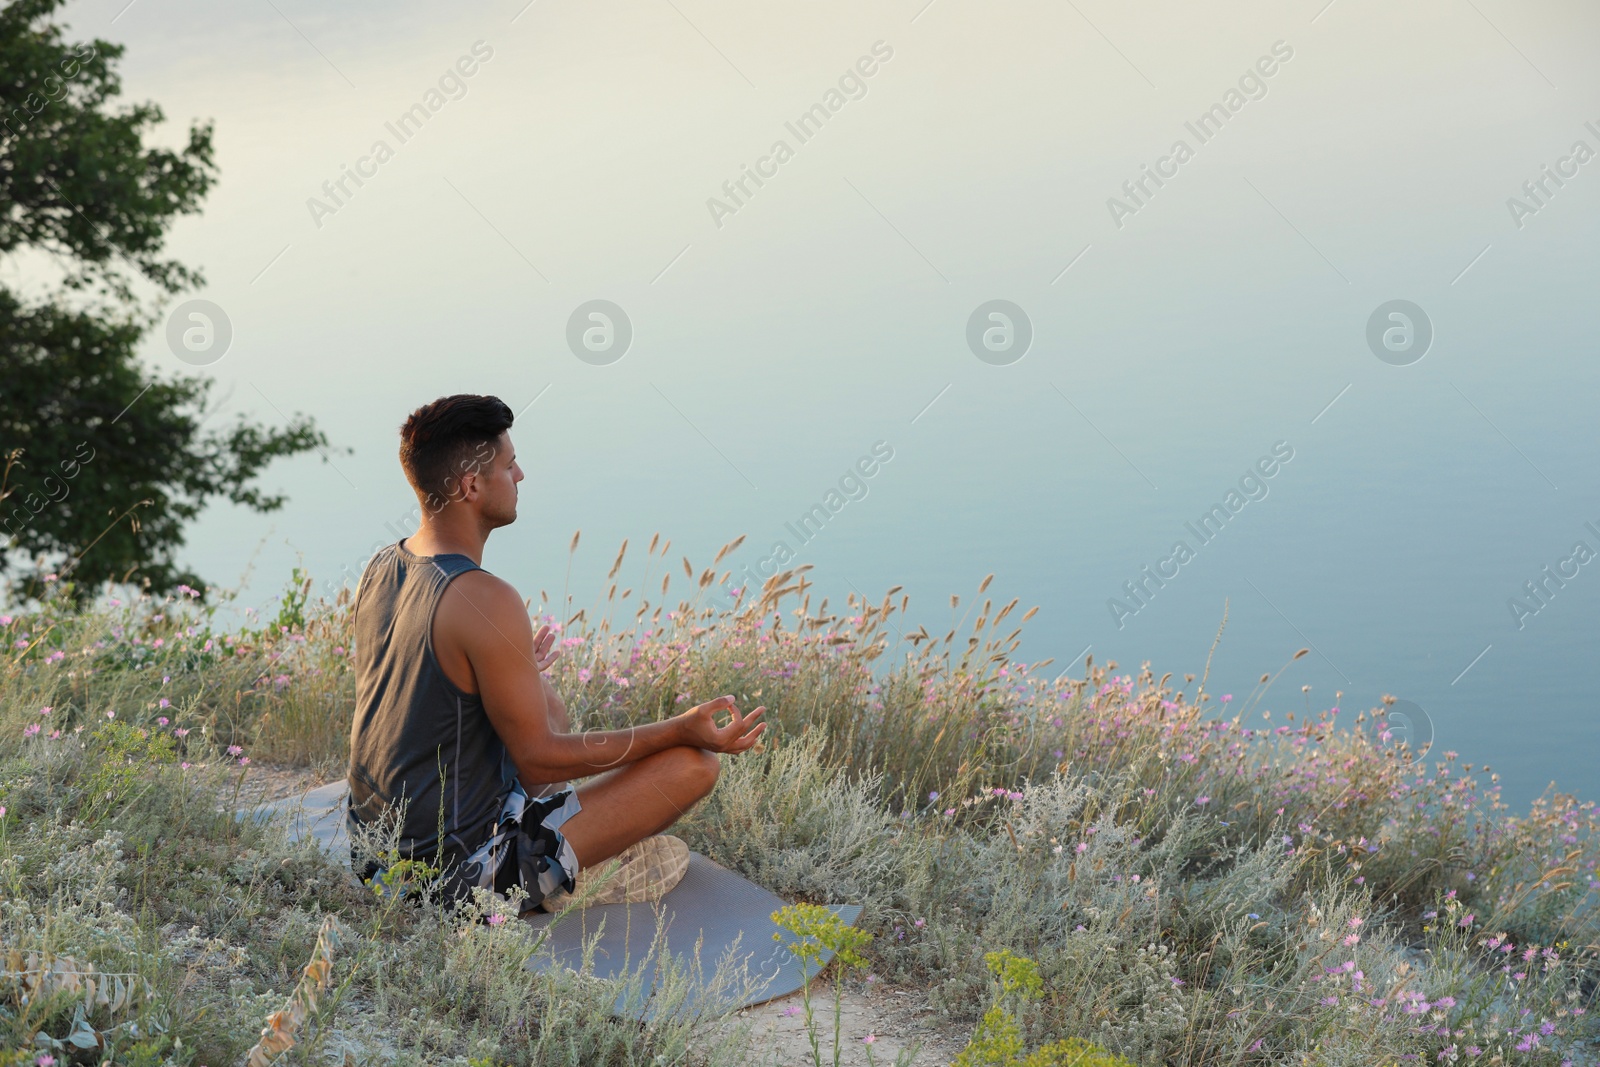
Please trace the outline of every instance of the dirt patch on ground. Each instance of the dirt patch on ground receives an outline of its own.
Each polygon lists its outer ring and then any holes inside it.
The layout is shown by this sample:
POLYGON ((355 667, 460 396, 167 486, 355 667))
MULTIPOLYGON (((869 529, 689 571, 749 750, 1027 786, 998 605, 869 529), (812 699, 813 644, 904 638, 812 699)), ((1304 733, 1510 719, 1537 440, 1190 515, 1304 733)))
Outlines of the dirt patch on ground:
POLYGON ((237 802, 229 806, 243 811, 267 802, 301 794, 333 780, 339 775, 320 772, 313 768, 253 762, 239 771, 243 778, 238 787, 237 802))
MULTIPOLYGON (((919 1046, 909 1062, 917 1067, 936 1067, 950 1063, 966 1044, 966 1036, 942 1031, 943 1018, 922 1008, 914 991, 877 988, 866 994, 846 991, 841 999, 840 1063, 852 1066, 893 1065, 901 1052, 919 1046)), ((785 1067, 812 1063, 812 1052, 800 992, 739 1011, 739 1018, 752 1024, 751 1067, 785 1067)), ((831 1063, 834 1031, 832 986, 818 981, 810 991, 819 1052, 824 1063, 831 1063)))

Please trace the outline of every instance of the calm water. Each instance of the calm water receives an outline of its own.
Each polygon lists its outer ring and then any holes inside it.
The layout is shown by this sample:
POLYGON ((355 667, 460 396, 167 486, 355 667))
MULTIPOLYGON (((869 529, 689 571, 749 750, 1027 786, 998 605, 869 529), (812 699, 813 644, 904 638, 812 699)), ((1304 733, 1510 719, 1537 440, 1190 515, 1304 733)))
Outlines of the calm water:
MULTIPOLYGON (((1140 16, 1107 4, 822 3, 779 9, 731 4, 470 4, 444 15, 413 5, 328 12, 303 2, 240 12, 99 0, 72 5, 73 33, 125 42, 128 98, 158 100, 174 123, 214 117, 222 179, 203 216, 176 228, 171 251, 203 269, 235 336, 225 356, 206 366, 229 413, 311 412, 346 452, 278 465, 266 480, 293 501, 269 519, 217 507, 193 530, 188 560, 223 584, 255 565, 242 600, 265 604, 297 559, 329 580, 402 533, 413 504, 394 459, 395 429, 411 407, 448 391, 495 392, 522 413, 514 434, 526 472, 520 521, 492 539, 486 563, 531 595, 560 592, 572 530, 584 530, 570 588, 588 604, 625 536, 635 577, 654 530, 701 568, 725 540, 749 535, 731 566, 758 568, 782 540, 832 600, 904 584, 916 623, 948 629, 948 600, 995 572, 990 597, 1040 605, 1020 654, 1062 670, 1081 656, 1197 673, 1227 608, 1211 689, 1241 695, 1305 646, 1266 702, 1275 711, 1368 707, 1388 692, 1424 709, 1439 748, 1493 763, 1520 804, 1552 781, 1594 797, 1600 587, 1595 338, 1600 147, 1600 73, 1584 54, 1600 23, 1593 8, 1293 3, 1160 4, 1140 16), (594 299, 620 307, 601 320, 573 314, 594 299), (996 299, 1020 308, 997 320, 973 313, 996 299), (1401 320, 1373 313, 1395 299, 1413 302, 1401 320)), ((146 357, 167 372, 185 369, 156 335, 146 357)))

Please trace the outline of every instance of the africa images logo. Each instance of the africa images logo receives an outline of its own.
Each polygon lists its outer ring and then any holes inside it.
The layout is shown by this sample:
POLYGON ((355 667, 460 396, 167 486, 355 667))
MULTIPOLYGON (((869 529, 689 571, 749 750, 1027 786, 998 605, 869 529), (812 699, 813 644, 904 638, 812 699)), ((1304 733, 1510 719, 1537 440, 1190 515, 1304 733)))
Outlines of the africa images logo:
POLYGON ((1249 502, 1265 500, 1270 491, 1268 483, 1294 456, 1294 449, 1287 441, 1279 441, 1274 444, 1269 455, 1259 458, 1224 495, 1220 503, 1215 503, 1196 520, 1184 523, 1185 529, 1196 541, 1192 546, 1188 537, 1179 537, 1167 555, 1151 566, 1145 565, 1136 577, 1123 583, 1123 592, 1128 599, 1108 598, 1107 607, 1118 630, 1123 629, 1126 619, 1137 614, 1153 600, 1157 592, 1181 573, 1181 568, 1197 558, 1199 549, 1215 540, 1229 520, 1243 511, 1249 502))
POLYGON ((1123 199, 1113 195, 1106 201, 1111 221, 1120 230, 1125 224, 1125 219, 1138 213, 1168 181, 1177 177, 1182 167, 1196 156, 1198 148, 1216 137, 1230 120, 1244 108, 1247 102, 1265 98, 1269 91, 1267 80, 1279 72, 1281 64, 1286 63, 1294 56, 1294 50, 1286 41, 1278 40, 1271 46, 1270 55, 1263 55, 1237 79, 1236 86, 1229 86, 1220 99, 1184 126, 1195 141, 1194 146, 1183 138, 1176 139, 1167 154, 1156 159, 1154 165, 1141 164, 1141 174, 1122 184, 1123 199))
MULTIPOLYGON (((494 55, 494 49, 482 39, 471 44, 470 55, 463 55, 437 79, 437 85, 428 87, 418 102, 413 104, 385 127, 399 145, 404 145, 419 133, 427 121, 450 101, 463 99, 469 91, 466 79, 473 77, 494 55)), ((325 216, 336 215, 368 181, 378 175, 379 167, 395 157, 397 149, 381 138, 374 141, 367 154, 357 158, 353 168, 341 163, 341 175, 324 182, 322 188, 326 201, 313 196, 306 201, 314 225, 320 230, 325 216), (354 182, 355 189, 348 188, 354 182)))
POLYGON ((797 146, 803 145, 820 133, 825 124, 851 100, 860 100, 868 94, 868 79, 874 76, 894 55, 894 48, 880 39, 871 46, 871 54, 862 56, 838 78, 836 86, 826 90, 820 101, 812 105, 794 120, 783 123, 795 144, 783 138, 776 139, 766 153, 755 159, 753 165, 741 165, 740 175, 722 183, 721 191, 724 198, 708 197, 706 205, 715 226, 720 229, 726 217, 737 214, 766 182, 778 175, 780 167, 795 158, 797 146))
MULTIPOLYGON (((820 501, 814 503, 795 520, 784 524, 787 533, 793 536, 799 546, 807 545, 851 502, 865 499, 870 491, 868 481, 895 457, 894 447, 888 442, 880 439, 872 444, 869 455, 862 455, 837 479, 836 488, 830 485, 820 501)), ((744 564, 733 589, 748 590, 752 581, 770 577, 796 559, 797 553, 784 538, 776 538, 768 555, 757 561, 754 574, 749 563, 744 564)))

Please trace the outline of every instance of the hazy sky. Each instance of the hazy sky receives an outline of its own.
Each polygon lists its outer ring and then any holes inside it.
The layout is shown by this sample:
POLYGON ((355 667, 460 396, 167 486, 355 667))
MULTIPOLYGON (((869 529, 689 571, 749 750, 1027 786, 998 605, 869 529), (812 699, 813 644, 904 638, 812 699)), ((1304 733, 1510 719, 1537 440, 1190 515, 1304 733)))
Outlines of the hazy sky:
MULTIPOLYGON (((530 594, 560 588, 571 532, 585 531, 572 590, 586 604, 624 536, 640 548, 657 529, 698 566, 738 533, 750 538, 731 563, 751 566, 878 441, 894 452, 798 555, 832 597, 904 583, 930 629, 948 627, 947 597, 997 572, 990 596, 1040 604, 1023 653, 1064 666, 1079 650, 1179 673, 1200 668, 1228 600, 1230 624, 1212 674, 1241 689, 1309 643, 1318 650, 1284 676, 1279 704, 1369 704, 1388 691, 1427 708, 1441 745, 1501 761, 1520 796, 1553 776, 1593 793, 1600 567, 1585 567, 1519 628, 1507 602, 1600 522, 1593 349, 1600 160, 1574 160, 1575 141, 1600 152, 1596 9, 1574 3, 1451 2, 1051 3, 737 4, 705 0, 322 6, 287 0, 241 5, 100 0, 68 5, 69 36, 126 42, 125 98, 159 102, 175 145, 191 120, 214 119, 221 179, 202 214, 175 226, 170 251, 203 271, 235 338, 211 374, 232 410, 269 422, 307 411, 346 453, 279 464, 264 479, 292 502, 272 518, 216 507, 194 528, 186 560, 225 585, 256 560, 245 601, 264 603, 299 557, 322 579, 357 566, 413 507, 394 457, 396 426, 415 405, 449 391, 496 392, 521 413, 514 435, 527 477, 519 522, 493 538, 485 563, 530 594), (1281 441, 1294 456, 1131 617, 1109 605, 1133 580, 1281 441), (1368 317, 1392 299, 1420 305, 1434 333, 1425 356, 1403 366, 1380 360, 1367 342, 1368 317), (568 318, 592 299, 622 307, 633 335, 622 359, 596 366, 568 349, 568 318), (1023 358, 998 366, 968 348, 968 317, 991 299, 1020 306, 1033 334, 1023 358), (417 104, 428 116, 404 141, 390 127, 417 104), (803 139, 790 127, 817 104, 824 115, 803 139), (335 203, 322 186, 362 170, 335 203)), ((156 334, 144 354, 160 370, 185 370, 156 334)))

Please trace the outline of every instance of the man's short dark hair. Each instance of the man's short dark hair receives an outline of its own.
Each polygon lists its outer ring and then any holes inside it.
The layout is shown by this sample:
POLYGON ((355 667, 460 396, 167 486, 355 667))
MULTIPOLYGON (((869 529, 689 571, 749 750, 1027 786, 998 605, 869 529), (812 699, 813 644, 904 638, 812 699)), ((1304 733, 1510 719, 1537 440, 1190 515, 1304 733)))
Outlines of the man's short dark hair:
POLYGON ((462 473, 475 470, 493 458, 493 443, 513 425, 514 417, 508 406, 496 396, 458 394, 440 398, 415 410, 401 427, 400 460, 409 482, 431 507, 440 507, 457 492, 457 480, 462 473))

